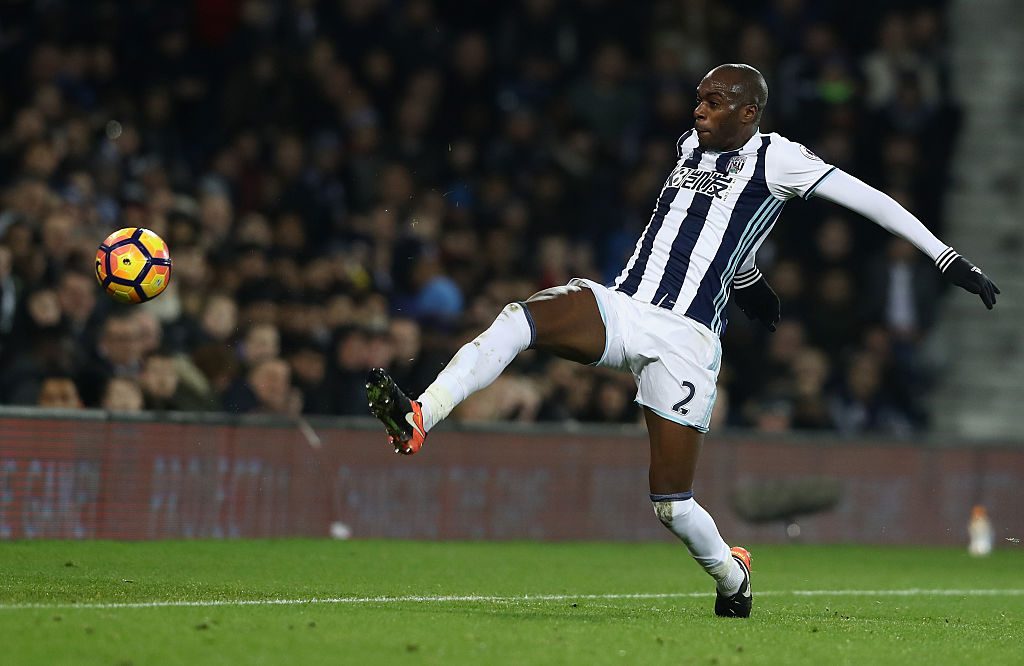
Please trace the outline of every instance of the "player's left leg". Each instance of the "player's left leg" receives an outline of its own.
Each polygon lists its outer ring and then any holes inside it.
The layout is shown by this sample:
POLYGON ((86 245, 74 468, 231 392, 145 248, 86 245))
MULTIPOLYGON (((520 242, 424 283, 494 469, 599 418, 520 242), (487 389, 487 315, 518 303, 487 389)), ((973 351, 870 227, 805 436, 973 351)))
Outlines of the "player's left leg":
POLYGON ((645 406, 644 413, 650 437, 651 457, 649 476, 651 499, 657 516, 665 526, 683 541, 693 557, 717 582, 716 614, 735 617, 749 617, 752 604, 749 572, 750 554, 742 548, 730 548, 722 538, 712 517, 693 498, 693 482, 704 434, 693 428, 663 418, 645 406))

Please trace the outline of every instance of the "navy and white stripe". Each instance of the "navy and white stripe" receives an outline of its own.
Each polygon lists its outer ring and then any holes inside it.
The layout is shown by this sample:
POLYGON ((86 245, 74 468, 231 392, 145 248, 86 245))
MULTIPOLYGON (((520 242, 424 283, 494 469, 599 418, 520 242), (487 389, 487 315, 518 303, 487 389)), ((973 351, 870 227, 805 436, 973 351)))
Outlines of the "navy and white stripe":
MULTIPOLYGON (((680 188, 670 186, 671 174, 663 189, 651 218, 635 251, 622 275, 616 282, 617 289, 630 296, 635 296, 648 266, 654 246, 655 240, 660 232, 680 188)), ((698 166, 704 152, 697 147, 691 156, 682 161, 681 165, 686 168, 694 168, 698 166)), ((679 147, 692 133, 692 129, 681 137, 678 144, 679 147)))
MULTIPOLYGON (((673 244, 666 269, 652 303, 670 309, 674 307, 680 295, 689 265, 689 260, 700 237, 714 199, 711 194, 697 193, 681 225, 679 234, 673 244), (680 257, 677 261, 673 261, 676 257, 680 257)), ((722 153, 715 159, 715 173, 726 174, 731 158, 739 156, 739 150, 722 153)))
POLYGON ((713 302, 715 313, 712 320, 711 327, 714 332, 720 335, 724 330, 727 321, 724 317, 726 304, 735 282, 735 274, 739 266, 743 265, 745 258, 761 244, 773 227, 785 203, 772 198, 767 198, 760 209, 750 221, 738 246, 734 251, 720 281, 721 287, 713 302))
MULTIPOLYGON (((711 207, 713 198, 709 194, 695 193, 673 243, 659 283, 651 302, 661 307, 673 309, 683 285, 694 249, 700 237, 711 207)), ((699 166, 702 151, 698 149, 694 151, 694 157, 683 164, 690 168, 699 166)))
POLYGON ((687 133, 677 143, 679 160, 666 181, 652 216, 626 267, 614 282, 613 288, 635 298, 684 315, 702 323, 719 335, 724 328, 723 315, 735 274, 772 228, 785 202, 773 195, 768 186, 765 170, 772 136, 756 134, 740 149, 722 153, 707 153, 700 148, 694 135, 687 133))
POLYGON ((786 201, 794 197, 808 198, 835 169, 802 146, 776 134, 755 133, 739 150, 717 153, 702 150, 695 134, 690 130, 676 142, 677 162, 666 180, 650 220, 624 270, 610 287, 640 301, 665 308, 701 323, 720 336, 726 325, 725 309, 733 288, 745 288, 761 277, 754 264, 755 255, 775 224, 786 201))
POLYGON ((633 255, 627 265, 624 279, 621 275, 616 284, 618 290, 630 296, 634 296, 640 285, 653 249, 655 239, 660 231, 673 199, 678 192, 678 188, 664 188, 650 220, 633 255))
POLYGON ((735 274, 745 258, 770 230, 778 216, 784 203, 772 196, 768 188, 765 172, 766 154, 771 141, 769 137, 763 136, 758 149, 753 170, 748 181, 729 214, 729 220, 716 252, 715 257, 702 279, 686 315, 709 326, 717 334, 721 334, 725 324, 723 315, 735 274))

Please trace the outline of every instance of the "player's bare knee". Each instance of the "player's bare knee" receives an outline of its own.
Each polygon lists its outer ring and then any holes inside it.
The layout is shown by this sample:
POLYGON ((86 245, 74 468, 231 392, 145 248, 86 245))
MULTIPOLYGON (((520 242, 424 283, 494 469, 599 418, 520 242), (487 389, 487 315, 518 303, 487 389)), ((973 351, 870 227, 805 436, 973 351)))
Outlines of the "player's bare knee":
POLYGON ((550 288, 531 296, 523 305, 535 323, 536 341, 533 348, 550 353, 568 360, 585 364, 594 363, 600 359, 605 346, 605 334, 604 325, 594 296, 582 293, 590 290, 574 285, 550 288))

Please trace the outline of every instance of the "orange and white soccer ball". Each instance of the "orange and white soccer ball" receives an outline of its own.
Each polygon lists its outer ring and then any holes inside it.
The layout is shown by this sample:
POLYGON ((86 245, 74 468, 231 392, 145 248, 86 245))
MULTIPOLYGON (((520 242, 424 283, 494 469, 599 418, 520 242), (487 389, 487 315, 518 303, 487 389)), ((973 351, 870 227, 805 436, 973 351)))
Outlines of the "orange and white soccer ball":
POLYGON ((154 298, 164 291, 170 280, 172 264, 167 245, 157 234, 147 229, 130 227, 118 230, 108 236, 98 248, 95 267, 97 280, 111 297, 125 303, 140 303, 154 298))

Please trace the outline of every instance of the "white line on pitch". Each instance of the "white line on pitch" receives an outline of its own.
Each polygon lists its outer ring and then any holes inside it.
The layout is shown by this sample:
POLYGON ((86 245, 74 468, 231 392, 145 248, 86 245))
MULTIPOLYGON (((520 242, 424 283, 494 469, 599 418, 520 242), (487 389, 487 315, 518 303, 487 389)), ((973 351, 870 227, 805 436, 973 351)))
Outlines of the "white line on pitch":
MULTIPOLYGON (((578 594, 547 594, 512 596, 463 595, 343 597, 318 597, 298 599, 210 600, 164 600, 139 602, 83 603, 20 603, 0 604, 0 610, 48 609, 53 610, 95 609, 130 609, 180 607, 205 607, 318 605, 422 603, 522 603, 547 601, 698 598, 709 597, 711 592, 690 592, 686 593, 578 594)), ((910 589, 870 590, 779 590, 755 591, 755 596, 870 596, 884 597, 939 596, 1024 596, 1024 589, 910 589)))

